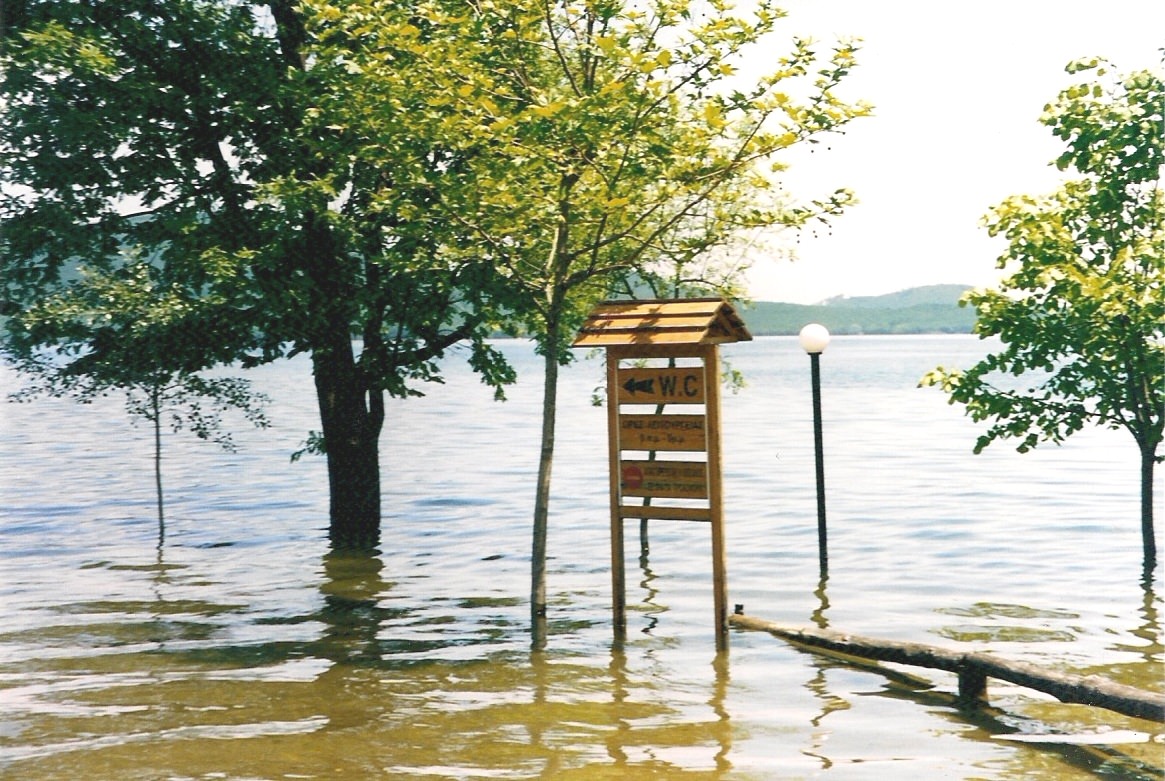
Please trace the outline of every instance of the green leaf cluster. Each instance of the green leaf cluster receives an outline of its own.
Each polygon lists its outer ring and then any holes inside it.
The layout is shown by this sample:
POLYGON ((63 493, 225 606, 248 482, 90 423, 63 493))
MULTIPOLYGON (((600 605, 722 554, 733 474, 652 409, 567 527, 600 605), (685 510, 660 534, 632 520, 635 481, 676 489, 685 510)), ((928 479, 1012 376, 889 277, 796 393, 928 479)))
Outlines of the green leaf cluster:
POLYGON ((145 259, 126 255, 124 264, 111 272, 80 267, 68 289, 30 305, 12 325, 3 353, 30 380, 12 399, 23 402, 37 396, 72 397, 84 403, 115 393, 125 393, 127 411, 135 417, 179 431, 188 430, 200 439, 212 441, 229 450, 235 449, 231 433, 223 424, 224 413, 237 412, 260 429, 269 425, 264 410, 268 397, 252 389, 249 381, 240 378, 205 376, 201 362, 189 363, 190 356, 199 352, 191 343, 215 338, 213 323, 200 309, 204 302, 184 296, 179 289, 161 282, 157 268, 145 259), (56 351, 45 349, 42 345, 60 345, 56 351))
MULTIPOLYGON (((517 2, 245 2, 202 0, 92 4, 25 2, 7 27, 2 81, 4 302, 18 320, 29 307, 70 289, 80 263, 93 273, 123 274, 127 253, 148 257, 153 273, 200 317, 181 321, 192 344, 170 343, 166 352, 190 370, 239 359, 248 365, 301 351, 317 351, 339 327, 364 339, 358 365, 370 392, 404 396, 439 376, 436 361, 452 343, 469 338, 476 368, 498 389, 512 378, 483 340, 500 326, 542 334, 548 321, 566 329, 632 271, 733 293, 741 262, 728 254, 718 283, 706 257, 753 229, 799 225, 836 214, 852 199, 845 191, 795 206, 774 195, 763 166, 780 168, 779 153, 869 112, 868 106, 843 102, 834 91, 853 65, 855 47, 845 42, 824 58, 813 43, 798 39, 769 75, 748 86, 733 78, 738 56, 774 31, 781 12, 764 1, 746 19, 725 3, 517 2)), ((63 354, 87 350, 90 334, 76 329, 55 335, 63 354)))
MULTIPOLYGON (((67 4, 26 2, 8 25, 0 86, 4 121, 0 126, 3 301, 18 334, 11 343, 19 351, 35 343, 68 356, 100 352, 82 318, 51 335, 43 326, 50 298, 75 299, 79 266, 91 275, 125 276, 129 257, 146 257, 152 273, 189 311, 179 318, 177 302, 166 314, 174 337, 160 354, 187 371, 240 360, 245 367, 301 351, 315 352, 342 337, 361 336, 360 383, 369 394, 407 395, 439 375, 435 361, 452 343, 469 338, 491 384, 512 380, 482 342, 493 326, 480 305, 491 269, 480 258, 450 257, 445 245, 457 243, 429 209, 447 163, 427 139, 408 132, 404 116, 394 117, 389 149, 366 155, 369 145, 324 125, 323 111, 359 85, 324 60, 309 30, 311 8, 290 2, 247 3, 230 0, 178 0, 172 3, 67 4)), ((123 299, 108 297, 96 307, 116 320, 123 299)))
POLYGON ((505 281, 504 307, 514 315, 507 327, 529 333, 564 360, 560 335, 574 327, 596 299, 623 288, 628 279, 666 278, 678 290, 700 285, 734 293, 741 263, 727 254, 718 274, 709 267, 709 255, 757 229, 797 225, 838 214, 853 197, 844 191, 795 207, 775 196, 768 168, 787 147, 839 129, 870 107, 839 100, 834 90, 853 65, 855 47, 842 43, 825 59, 809 41, 797 41, 773 73, 748 86, 732 79, 740 52, 772 33, 780 14, 770 3, 760 3, 750 17, 737 16, 726 4, 668 0, 643 4, 523 1, 503 4, 424 2, 405 9, 387 3, 312 3, 319 66, 336 72, 337 91, 312 114, 318 133, 356 140, 359 158, 390 165, 397 180, 436 190, 433 199, 409 215, 456 227, 463 234, 444 248, 448 258, 484 257, 505 281), (419 147, 439 156, 436 168, 419 159, 402 166, 395 156, 407 139, 427 139, 419 147), (352 73, 381 75, 374 83, 344 81, 352 73))
POLYGON ((359 524, 378 514, 376 448, 388 396, 408 396, 440 378, 440 359, 455 345, 466 344, 469 363, 499 395, 515 375, 486 337, 501 330, 531 334, 554 362, 568 360, 567 338, 596 300, 645 282, 679 292, 710 288, 736 294, 742 262, 734 251, 761 231, 831 219, 853 199, 845 190, 795 204, 773 187, 786 150, 842 128, 871 109, 839 98, 837 89, 854 64, 856 47, 843 41, 830 50, 801 39, 772 61, 772 72, 748 84, 735 73, 743 50, 770 40, 782 13, 765 0, 743 15, 721 0, 421 0, 409 4, 380 0, 127 0, 118 4, 23 0, 8 16, 0 62, 0 288, 13 360, 27 369, 42 358, 65 386, 88 375, 96 387, 155 385, 155 377, 188 378, 225 363, 247 367, 298 353, 310 354, 323 429, 306 444, 328 457, 333 496, 359 495, 359 524))
POLYGON ((1022 453, 1044 441, 1059 442, 1088 424, 1128 430, 1136 440, 1142 456, 1142 500, 1147 560, 1152 560, 1152 474, 1165 424, 1165 206, 1160 182, 1165 158, 1165 87, 1160 73, 1148 71, 1117 75, 1106 61, 1097 58, 1070 63, 1067 72, 1089 78, 1062 91, 1040 119, 1067 147, 1055 165, 1075 175, 1056 191, 1044 196, 1012 196, 993 208, 983 220, 988 231, 1009 243, 998 264, 1007 274, 996 289, 972 290, 962 301, 976 310, 978 335, 999 338, 1004 346, 967 370, 939 368, 922 379, 922 384, 939 386, 975 420, 991 423, 975 444, 976 453, 998 439, 1015 438, 1022 453))

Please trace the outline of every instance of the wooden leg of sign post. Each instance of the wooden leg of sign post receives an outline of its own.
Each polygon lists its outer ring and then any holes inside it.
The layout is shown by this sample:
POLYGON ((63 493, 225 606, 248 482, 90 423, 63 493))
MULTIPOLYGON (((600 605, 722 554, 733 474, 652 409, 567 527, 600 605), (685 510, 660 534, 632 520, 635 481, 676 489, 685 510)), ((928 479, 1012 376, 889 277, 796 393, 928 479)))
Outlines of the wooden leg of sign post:
POLYGON ((720 439, 720 424, 719 359, 717 345, 705 346, 703 353, 705 380, 705 399, 707 438, 707 463, 712 551, 716 645, 717 651, 726 651, 728 647, 728 595, 724 533, 722 477, 720 439))
POLYGON ((611 559, 613 627, 616 642, 621 643, 625 636, 626 627, 625 564, 623 519, 621 515, 621 468, 620 464, 621 450, 619 439, 619 410, 617 376, 619 360, 617 350, 607 349, 607 399, 609 444, 611 559))

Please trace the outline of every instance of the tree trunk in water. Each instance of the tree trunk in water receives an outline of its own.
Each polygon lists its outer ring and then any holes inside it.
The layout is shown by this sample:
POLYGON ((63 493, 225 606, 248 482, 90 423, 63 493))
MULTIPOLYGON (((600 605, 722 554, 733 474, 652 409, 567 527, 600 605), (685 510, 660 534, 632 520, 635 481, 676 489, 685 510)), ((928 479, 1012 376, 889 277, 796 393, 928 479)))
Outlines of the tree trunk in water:
POLYGON ((1141 446, 1141 521, 1144 555, 1144 563, 1146 570, 1151 570, 1156 562, 1156 548, 1154 526, 1153 498, 1154 492, 1153 482, 1156 459, 1154 450, 1147 446, 1141 446))
POLYGON ((379 545, 380 519, 380 482, 378 448, 381 420, 369 411, 366 384, 356 363, 352 342, 345 323, 340 322, 333 327, 324 345, 316 348, 312 354, 314 378, 317 392, 328 468, 330 496, 330 537, 334 547, 368 549, 379 545))
POLYGON ((164 542, 165 531, 164 512, 164 499, 162 469, 162 454, 160 408, 160 390, 155 386, 151 391, 151 408, 154 431, 154 466, 157 510, 159 529, 159 548, 164 542))
POLYGON ((547 630, 546 561, 550 491, 555 438, 557 381, 559 364, 557 359, 559 336, 555 328, 548 336, 544 361, 544 391, 540 456, 534 512, 532 558, 531 614, 532 628, 532 645, 535 650, 545 647, 547 630))
POLYGON ((569 244, 571 189, 578 179, 578 173, 564 173, 560 181, 558 203, 559 219, 550 257, 553 283, 547 290, 545 330, 545 340, 542 345, 544 358, 544 389, 540 456, 533 525, 531 606, 532 626, 532 648, 537 651, 545 647, 547 632, 546 557, 551 476, 555 442, 557 384, 562 334, 562 319, 569 285, 570 255, 565 251, 569 244))

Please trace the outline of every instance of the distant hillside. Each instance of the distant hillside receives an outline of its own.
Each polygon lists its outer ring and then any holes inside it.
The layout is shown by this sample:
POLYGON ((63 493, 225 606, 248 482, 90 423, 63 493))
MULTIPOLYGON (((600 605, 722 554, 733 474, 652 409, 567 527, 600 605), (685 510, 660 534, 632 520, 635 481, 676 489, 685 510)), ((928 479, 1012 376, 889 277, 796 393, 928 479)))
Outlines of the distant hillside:
POLYGON ((950 284, 918 287, 880 296, 834 297, 815 305, 803 305, 773 302, 756 302, 740 312, 753 335, 796 335, 806 323, 817 322, 825 326, 834 334, 889 334, 972 333, 976 315, 972 309, 959 307, 957 301, 971 286, 950 284))
POLYGON ((818 305, 835 307, 886 308, 904 308, 923 305, 945 305, 953 303, 957 304, 958 300, 971 286, 956 284, 937 284, 910 288, 893 293, 876 296, 860 296, 856 297, 836 296, 823 301, 818 305))

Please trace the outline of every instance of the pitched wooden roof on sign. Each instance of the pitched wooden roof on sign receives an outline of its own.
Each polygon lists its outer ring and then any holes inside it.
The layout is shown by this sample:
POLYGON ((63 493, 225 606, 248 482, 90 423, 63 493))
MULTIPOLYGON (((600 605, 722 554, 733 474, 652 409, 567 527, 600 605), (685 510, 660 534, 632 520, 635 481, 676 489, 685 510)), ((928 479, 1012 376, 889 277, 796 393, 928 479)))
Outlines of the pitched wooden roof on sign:
POLYGON ((719 298, 700 298, 694 299, 640 300, 609 301, 601 303, 588 317, 572 347, 604 347, 626 345, 655 345, 712 344, 751 340, 752 338, 743 321, 727 301, 719 298))

